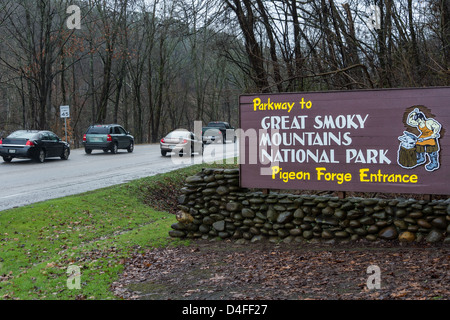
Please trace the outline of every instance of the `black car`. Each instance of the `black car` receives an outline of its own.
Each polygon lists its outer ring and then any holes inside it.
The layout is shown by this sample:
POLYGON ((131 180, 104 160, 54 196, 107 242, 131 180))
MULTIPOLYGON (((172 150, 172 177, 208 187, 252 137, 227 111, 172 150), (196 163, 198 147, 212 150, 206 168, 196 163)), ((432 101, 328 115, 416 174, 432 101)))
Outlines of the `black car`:
POLYGON ((27 158, 34 159, 40 163, 44 162, 46 158, 59 157, 64 160, 68 160, 70 153, 70 145, 64 141, 63 141, 55 134, 49 131, 27 130, 20 130, 12 133, 6 138, 0 140, 0 154, 5 162, 10 162, 14 158, 27 158))
POLYGON ((117 124, 109 124, 107 125, 96 125, 90 126, 86 132, 83 137, 83 142, 86 154, 91 154, 92 150, 97 149, 107 152, 111 150, 112 153, 117 153, 119 149, 127 149, 128 152, 133 152, 134 148, 134 137, 127 131, 121 126, 117 124))

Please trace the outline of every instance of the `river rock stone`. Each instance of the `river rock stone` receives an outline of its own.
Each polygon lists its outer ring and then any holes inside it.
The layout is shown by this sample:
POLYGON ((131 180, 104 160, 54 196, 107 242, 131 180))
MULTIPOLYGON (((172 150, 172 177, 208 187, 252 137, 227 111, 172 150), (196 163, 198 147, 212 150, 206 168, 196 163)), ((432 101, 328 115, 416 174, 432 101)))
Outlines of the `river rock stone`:
POLYGON ((233 212, 235 211, 239 211, 241 207, 241 204, 240 204, 236 202, 230 202, 226 204, 226 210, 233 212))
POLYGON ((255 242, 259 242, 263 240, 264 238, 264 236, 262 235, 256 235, 252 237, 250 241, 253 243, 255 242))
POLYGON ((304 213, 302 209, 300 208, 299 208, 295 210, 293 215, 295 219, 300 219, 304 217, 304 213))
POLYGON ((337 209, 336 211, 335 209, 334 216, 337 218, 341 220, 344 220, 345 219, 347 215, 346 211, 345 211, 341 209, 337 209))
POLYGON ((238 175, 239 173, 239 169, 224 169, 223 172, 224 174, 233 175, 238 175))
POLYGON ((281 205, 274 205, 273 209, 277 211, 285 211, 286 209, 286 207, 281 205))
POLYGON ((328 206, 323 209, 322 210, 322 214, 325 216, 330 216, 334 214, 334 209, 329 206, 328 206))
POLYGON ((398 240, 404 242, 411 242, 415 240, 415 234, 411 232, 407 231, 400 233, 398 240))
POLYGON ((355 219, 361 217, 362 215, 362 213, 358 210, 351 210, 347 212, 347 218, 351 219, 355 219))
POLYGON ((289 231, 285 229, 278 229, 277 231, 278 235, 280 238, 284 238, 290 235, 289 231))
POLYGON ((182 238, 186 236, 186 233, 184 231, 180 230, 170 230, 169 233, 170 236, 173 237, 178 238, 182 238))
POLYGON ((417 219, 422 217, 423 216, 422 212, 416 211, 415 212, 411 212, 409 215, 410 218, 417 219))
POLYGON ((272 222, 276 222, 278 217, 278 215, 279 213, 271 208, 267 211, 267 219, 272 222))
POLYGON ((242 216, 245 218, 254 218, 255 216, 255 214, 253 210, 247 208, 243 208, 241 212, 242 216))
POLYGON ((212 217, 207 216, 203 218, 202 223, 206 225, 211 225, 215 222, 214 219, 210 218, 212 217))
POLYGON ((223 220, 219 221, 217 221, 212 224, 213 228, 218 231, 224 231, 225 229, 225 221, 223 220))
POLYGON ((441 216, 436 218, 431 221, 431 225, 439 229, 446 229, 447 225, 447 223, 444 217, 441 216))
POLYGON ((210 226, 203 224, 202 223, 199 227, 199 232, 206 234, 207 233, 210 231, 210 226))
POLYGON ((378 235, 381 238, 387 240, 392 240, 397 238, 398 234, 396 228, 392 226, 389 226, 380 231, 378 235))
POLYGON ((407 229, 408 227, 407 223, 402 220, 394 220, 394 224, 398 229, 403 230, 407 229))
POLYGON ((279 214, 276 221, 280 224, 284 224, 288 223, 294 219, 293 214, 293 213, 289 211, 286 211, 279 214))
POLYGON ((417 222, 418 225, 423 228, 430 229, 432 227, 431 224, 426 221, 427 220, 422 219, 418 219, 417 222))
POLYGON ((264 203, 264 199, 258 198, 253 198, 248 201, 252 204, 260 204, 264 203))
POLYGON ((363 200, 362 203, 365 206, 372 206, 378 203, 378 200, 376 199, 365 199, 367 200, 363 200))
POLYGON ((440 241, 443 237, 443 233, 440 231, 436 229, 432 229, 428 234, 425 239, 427 242, 432 243, 440 241))
POLYGON ((313 234, 312 230, 305 230, 305 232, 304 230, 302 234, 303 238, 310 240, 309 239, 313 238, 313 234))
POLYGON ((369 217, 364 217, 360 219, 359 218, 359 222, 364 225, 371 225, 375 223, 375 220, 373 218, 369 217))
POLYGON ((229 193, 229 188, 225 186, 219 186, 216 190, 217 194, 221 195, 225 195, 229 193))
POLYGON ((367 228, 367 232, 371 234, 375 234, 378 233, 379 229, 376 225, 371 225, 367 228))
POLYGON ((332 239, 334 236, 333 232, 332 232, 328 230, 323 230, 321 236, 322 238, 327 239, 332 239))
POLYGON ((190 223, 194 220, 193 216, 188 213, 187 213, 183 211, 178 211, 176 215, 176 219, 181 223, 186 224, 190 223))
POLYGON ((403 209, 398 209, 395 214, 396 217, 399 218, 403 218, 407 215, 407 211, 403 209))
POLYGON ((191 176, 185 179, 186 183, 191 184, 200 183, 204 182, 204 181, 203 177, 202 177, 198 175, 194 175, 196 176, 191 176))
POLYGON ((350 235, 345 231, 337 231, 335 234, 336 237, 341 238, 346 238, 350 235))
POLYGON ((230 233, 223 231, 222 231, 218 233, 218 236, 223 239, 225 239, 231 236, 230 233))
POLYGON ((370 235, 366 235, 365 238, 370 241, 375 241, 377 240, 377 236, 374 234, 368 234, 370 235))
POLYGON ((315 218, 315 221, 319 223, 335 226, 339 225, 339 224, 338 220, 332 217, 324 216, 319 216, 315 218))
POLYGON ((186 229, 186 225, 181 223, 175 223, 171 225, 171 228, 175 230, 184 230, 186 229))
POLYGON ((363 236, 367 235, 367 231, 363 228, 355 228, 354 231, 357 235, 362 236, 363 236))
POLYGON ((386 212, 384 211, 379 211, 381 212, 377 212, 373 214, 372 213, 372 217, 378 219, 386 219, 386 212))

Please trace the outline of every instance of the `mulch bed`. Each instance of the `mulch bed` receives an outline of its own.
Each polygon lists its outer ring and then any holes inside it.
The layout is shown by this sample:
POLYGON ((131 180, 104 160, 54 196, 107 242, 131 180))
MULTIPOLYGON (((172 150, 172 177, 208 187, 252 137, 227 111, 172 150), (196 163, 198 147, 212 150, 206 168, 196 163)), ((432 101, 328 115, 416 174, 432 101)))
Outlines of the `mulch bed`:
POLYGON ((367 242, 369 241, 318 243, 286 243, 277 244, 266 241, 254 243, 239 244, 230 240, 213 241, 195 240, 189 246, 162 248, 145 251, 124 262, 125 269, 119 280, 112 285, 112 290, 117 297, 128 300, 296 300, 312 299, 327 300, 381 300, 414 299, 448 300, 450 296, 450 246, 443 244, 410 243, 408 244, 391 241, 367 242), (373 265, 379 266, 381 288, 368 288, 368 280, 372 273, 368 273, 368 268, 373 265))

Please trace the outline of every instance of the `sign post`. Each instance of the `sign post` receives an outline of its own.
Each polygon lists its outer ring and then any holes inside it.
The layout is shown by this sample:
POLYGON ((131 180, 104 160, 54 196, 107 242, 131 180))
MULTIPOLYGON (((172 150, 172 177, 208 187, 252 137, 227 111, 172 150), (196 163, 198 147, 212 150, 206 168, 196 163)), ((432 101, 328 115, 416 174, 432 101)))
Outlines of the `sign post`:
POLYGON ((70 116, 70 107, 68 106, 60 106, 60 117, 65 119, 65 140, 67 143, 67 118, 71 117, 70 116))

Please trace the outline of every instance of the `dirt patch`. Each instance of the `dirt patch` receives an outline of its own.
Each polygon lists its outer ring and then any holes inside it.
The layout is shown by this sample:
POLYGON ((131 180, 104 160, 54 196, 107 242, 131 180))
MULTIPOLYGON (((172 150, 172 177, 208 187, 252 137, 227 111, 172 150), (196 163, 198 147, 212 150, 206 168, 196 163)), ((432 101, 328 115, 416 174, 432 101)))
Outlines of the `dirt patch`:
POLYGON ((374 242, 360 241, 352 243, 303 243, 277 244, 266 242, 239 244, 229 241, 193 241, 191 245, 183 247, 154 249, 135 255, 125 263, 125 269, 120 279, 111 286, 114 294, 120 298, 134 300, 171 300, 262 299, 266 300, 327 299, 441 299, 448 300, 450 296, 450 280, 448 274, 450 263, 450 249, 449 245, 409 244, 394 242, 374 242), (372 273, 367 273, 367 268, 373 264, 380 268, 381 289, 369 289, 366 284, 372 273))

